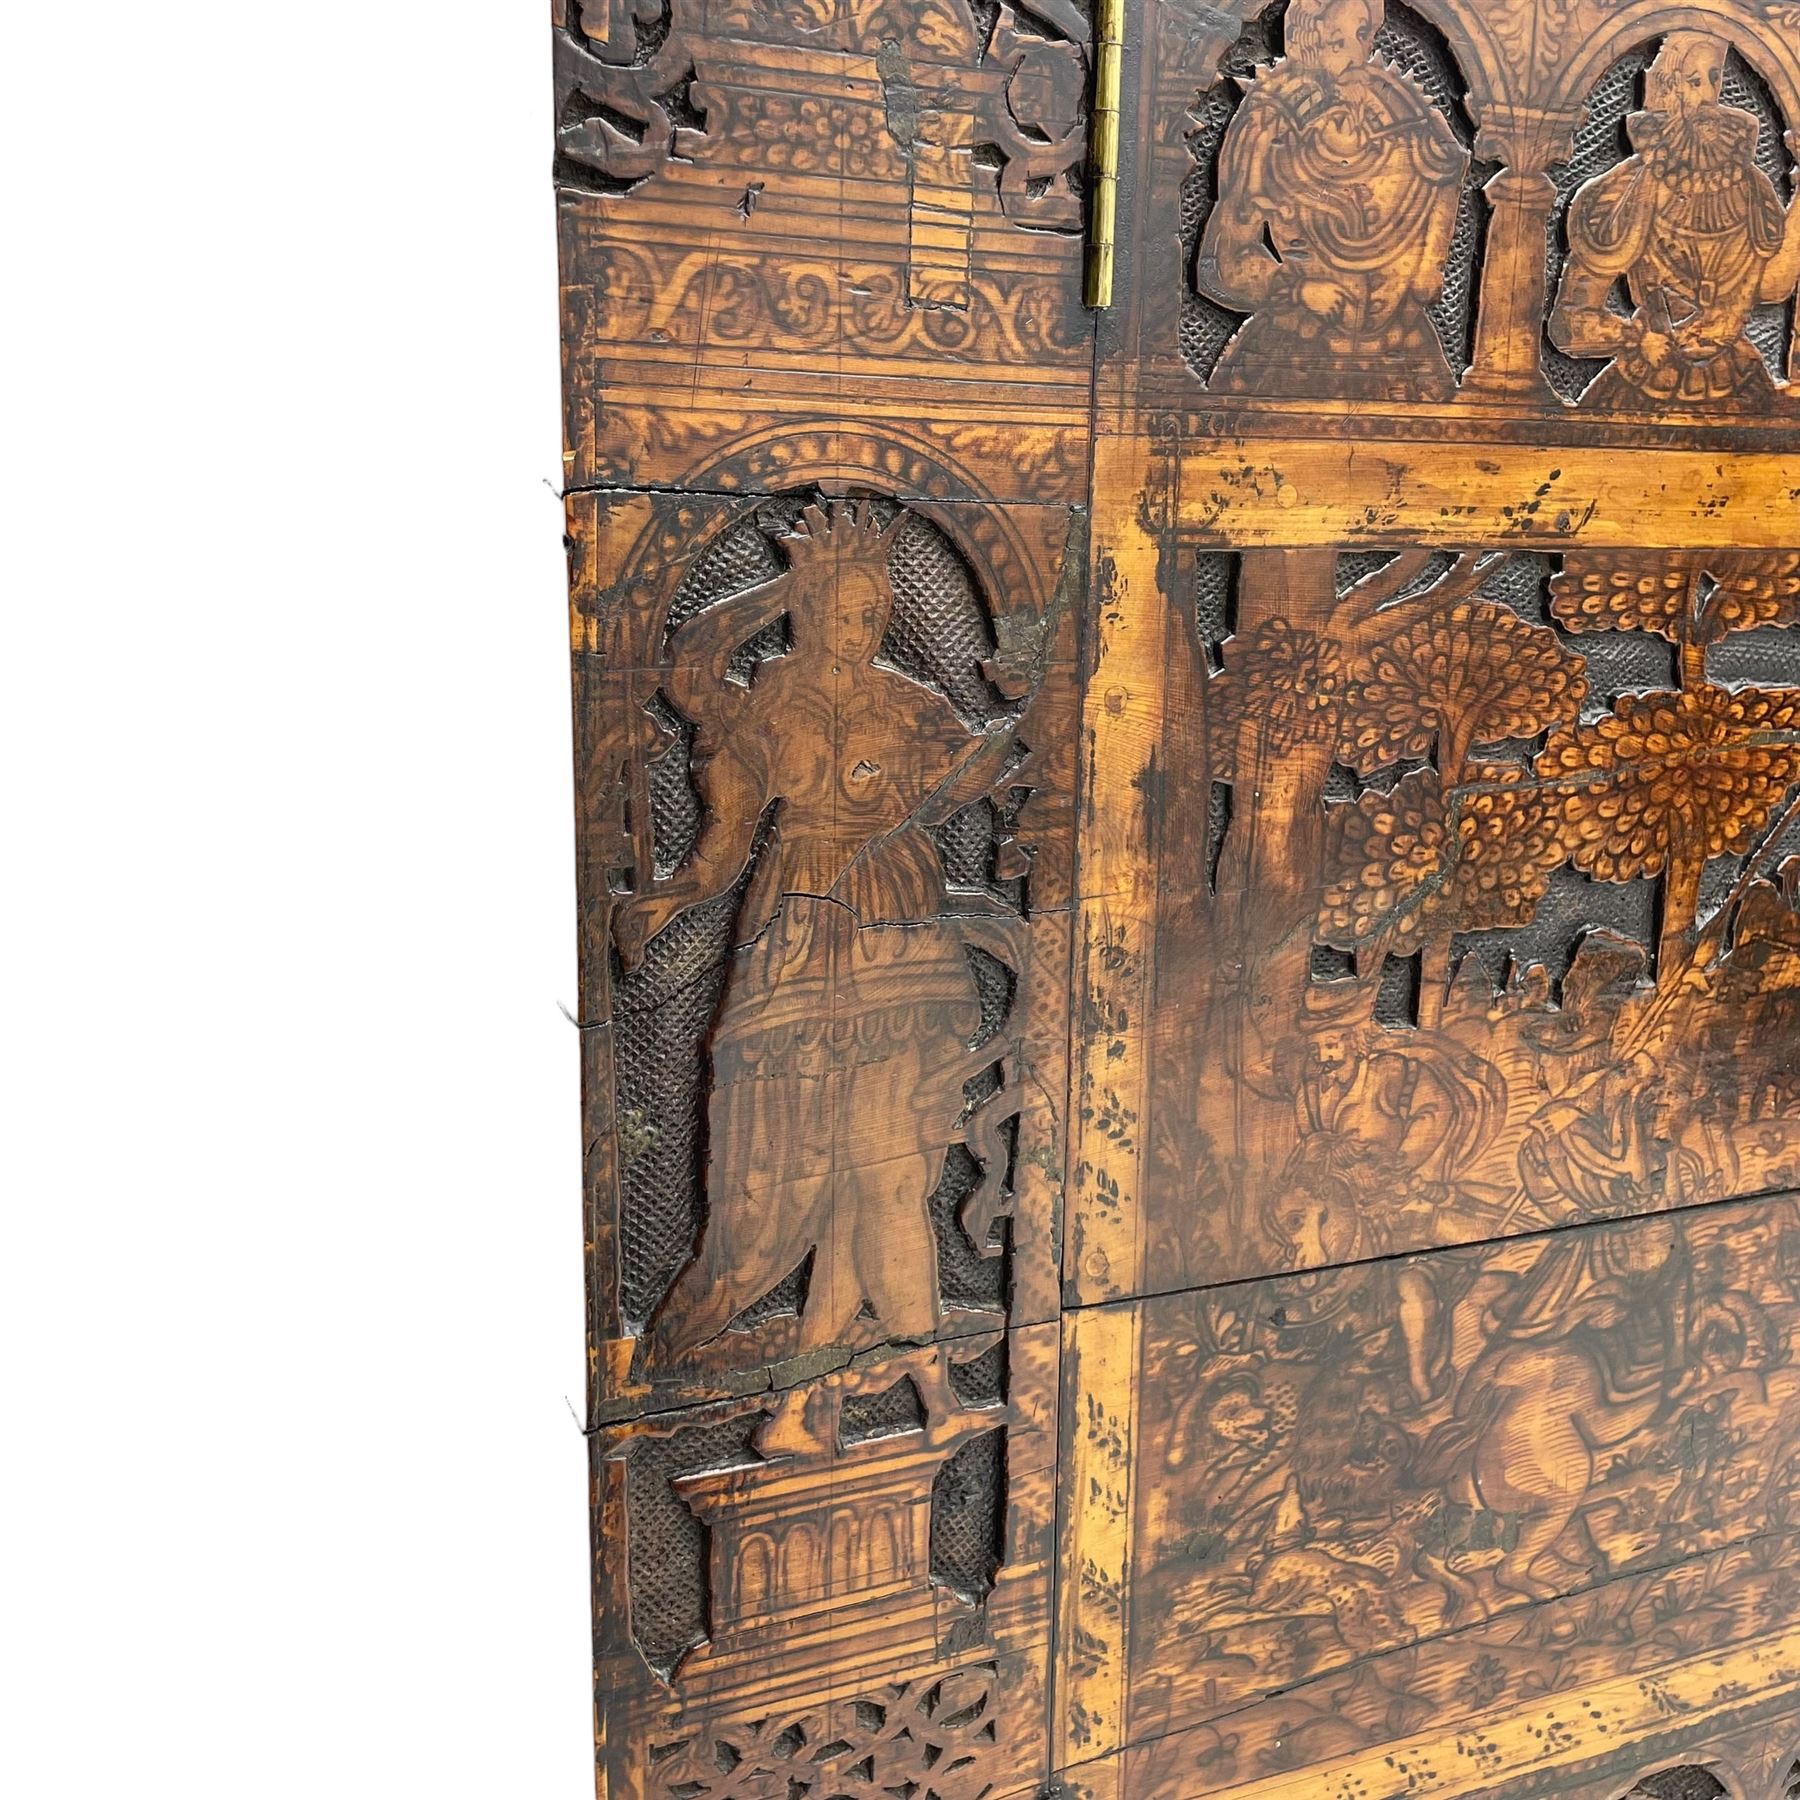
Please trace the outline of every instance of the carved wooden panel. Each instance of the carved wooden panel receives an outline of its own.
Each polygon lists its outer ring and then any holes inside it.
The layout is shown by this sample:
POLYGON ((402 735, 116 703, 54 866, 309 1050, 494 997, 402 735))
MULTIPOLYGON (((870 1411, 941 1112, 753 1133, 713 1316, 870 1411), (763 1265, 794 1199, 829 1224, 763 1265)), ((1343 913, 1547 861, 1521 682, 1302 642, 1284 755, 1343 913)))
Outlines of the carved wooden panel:
POLYGON ((1087 23, 1071 0, 1002 8, 960 0, 862 0, 770 6, 729 0, 556 0, 557 167, 564 276, 568 475, 571 486, 624 483, 742 489, 782 485, 799 462, 823 457, 860 469, 890 492, 1079 501, 1084 497, 1092 332, 1078 302, 1087 23))
MULTIPOLYGON (((1128 1540, 1123 1728, 1126 1742, 1156 1741, 1127 1765, 1133 1791, 1208 1792, 1247 1772, 1275 1773, 1310 1738, 1303 1760, 1447 1726, 1581 1685, 1582 1676, 1680 1666, 1718 1640, 1677 1613, 1635 1612, 1657 1588, 1737 1630, 1780 1630, 1789 1573, 1780 1540, 1796 1522, 1800 1405, 1788 1348, 1800 1319, 1800 1203, 1784 1200, 1695 1209, 1652 1224, 1585 1225, 1472 1249, 1237 1284, 1143 1302, 1134 1322, 1137 1404, 1124 1422, 1138 1479, 1122 1524, 1128 1540), (1234 1750, 1181 1760, 1217 1739, 1227 1717, 1234 1750), (1714 1570, 1703 1581, 1689 1564, 1712 1551, 1714 1570)), ((1078 1357, 1093 1314, 1073 1327, 1078 1357)))
POLYGON ((571 496, 589 1138, 595 1500, 604 1776, 624 1791, 673 1796, 885 1792, 911 1781, 953 1800, 1039 1779, 1054 1492, 1057 1274, 1053 1243, 1064 1147, 1075 696, 1072 642, 1086 533, 1080 510, 877 498, 824 462, 804 485, 757 498, 620 492, 571 496))
POLYGON ((1774 0, 1127 0, 1114 304, 1082 310, 1096 28, 1078 0, 556 0, 553 10, 579 846, 600 1791, 655 1800, 1407 1799, 1800 1800, 1800 8, 1774 0))
POLYGON ((1141 1200, 1127 1220, 1100 1189, 1079 1216, 1083 1293, 1170 1288, 1344 1262, 1791 1187, 1800 1173, 1794 1034, 1800 1022, 1800 936, 1793 905, 1800 847, 1800 633, 1793 632, 1800 554, 1784 551, 1190 549, 1174 534, 1159 567, 1166 594, 1163 745, 1151 769, 1164 873, 1145 975, 1130 924, 1101 903, 1088 914, 1095 990, 1122 1028, 1095 1038, 1083 1104, 1098 1145, 1128 1111, 1141 1200), (1134 1037, 1150 1069, 1134 1102, 1105 1073, 1134 1037))

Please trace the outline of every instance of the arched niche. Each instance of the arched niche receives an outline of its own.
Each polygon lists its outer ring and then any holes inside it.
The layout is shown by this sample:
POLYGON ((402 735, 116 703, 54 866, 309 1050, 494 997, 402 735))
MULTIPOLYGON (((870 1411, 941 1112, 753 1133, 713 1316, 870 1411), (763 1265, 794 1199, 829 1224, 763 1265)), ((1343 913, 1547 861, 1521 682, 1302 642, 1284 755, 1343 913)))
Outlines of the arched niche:
POLYGON ((1544 110, 1563 113, 1579 110, 1604 71, 1636 45, 1682 30, 1700 31, 1725 39, 1768 85, 1791 130, 1800 122, 1800 39, 1771 22, 1745 12, 1713 6, 1671 5, 1664 0, 1642 0, 1611 13, 1577 38, 1553 88, 1542 97, 1544 110))
MULTIPOLYGON (((1633 153, 1626 120, 1645 105, 1645 76, 1665 40, 1674 31, 1701 31, 1728 44, 1722 99, 1757 120, 1756 162, 1786 207, 1800 188, 1794 153, 1797 101, 1783 99, 1785 55, 1773 55, 1764 35, 1726 15, 1665 7, 1636 10, 1635 23, 1622 21, 1590 42, 1562 84, 1561 95, 1578 120, 1546 172, 1557 191, 1545 224, 1546 324, 1569 256, 1568 221, 1571 202, 1584 184, 1604 175, 1633 153)), ((1796 310, 1793 295, 1754 307, 1745 332, 1777 385, 1789 377, 1795 339, 1796 310)), ((1548 384, 1566 404, 1577 404, 1610 362, 1568 355, 1553 342, 1547 328, 1541 347, 1542 369, 1548 384)), ((1609 299, 1609 308, 1622 314, 1629 310, 1622 288, 1609 299)))
MULTIPOLYGON (((1482 116, 1493 96, 1483 83, 1497 64, 1493 57, 1469 56, 1469 22, 1436 0, 1373 0, 1379 19, 1369 60, 1394 72, 1443 123, 1445 144, 1452 140, 1466 163, 1440 262, 1441 286, 1425 313, 1454 387, 1473 364, 1486 213, 1480 190, 1495 168, 1475 154, 1482 116)), ((1181 356, 1198 380, 1209 385, 1244 347, 1243 332, 1260 308, 1234 297, 1208 253, 1208 227, 1221 203, 1222 166, 1234 166, 1233 132, 1253 84, 1295 57, 1287 35, 1295 0, 1250 1, 1230 9, 1239 26, 1235 39, 1222 40, 1208 63, 1213 77, 1198 90, 1189 112, 1186 146, 1192 166, 1182 182, 1179 231, 1183 273, 1179 340, 1181 356)), ((1403 377, 1394 376, 1385 395, 1369 391, 1384 384, 1345 358, 1334 369, 1329 352, 1317 359, 1319 397, 1448 398, 1424 378, 1411 394, 1403 377)), ((1278 215, 1281 196, 1270 194, 1266 211, 1278 215)), ((1292 393, 1309 386, 1303 375, 1288 385, 1292 393)))
MULTIPOLYGON (((633 1333, 645 1333, 684 1270, 695 1260, 712 1203, 707 1188, 710 1070, 706 1052, 740 923, 741 882, 674 914, 615 981, 620 1108, 647 1127, 620 1160, 617 1177, 619 1314, 633 1333)), ((790 535, 808 513, 822 517, 830 504, 822 479, 741 503, 718 514, 678 558, 671 544, 661 564, 685 570, 649 614, 645 662, 666 674, 641 704, 637 815, 647 824, 647 869, 657 882, 676 881, 695 855, 709 811, 694 757, 694 726, 677 705, 670 637, 682 624, 782 578, 789 566, 790 535)), ((983 670, 1000 648, 988 572, 1005 558, 1005 540, 961 529, 968 515, 865 493, 855 502, 867 520, 893 531, 885 559, 894 605, 883 647, 885 666, 941 696, 976 739, 1005 731, 1021 708, 996 688, 983 670)), ((1024 877, 995 877, 992 867, 1000 821, 990 803, 978 800, 952 814, 933 838, 946 887, 985 894, 1015 911, 1025 903, 1024 877)), ((757 1330, 791 1333, 809 1301, 811 1249, 799 1246, 792 1265, 730 1317, 727 1339, 740 1344, 757 1330)), ((779 620, 746 637, 732 655, 726 678, 750 689, 760 667, 791 649, 790 628, 779 620)), ((964 1157, 939 1188, 920 1193, 920 1205, 950 1213, 980 1180, 980 1164, 964 1157)), ((1006 1266, 962 1240, 954 1226, 948 1255, 940 1244, 939 1277, 971 1264, 1000 1290, 1006 1266)), ((679 532, 685 518, 669 517, 653 533, 679 532)))

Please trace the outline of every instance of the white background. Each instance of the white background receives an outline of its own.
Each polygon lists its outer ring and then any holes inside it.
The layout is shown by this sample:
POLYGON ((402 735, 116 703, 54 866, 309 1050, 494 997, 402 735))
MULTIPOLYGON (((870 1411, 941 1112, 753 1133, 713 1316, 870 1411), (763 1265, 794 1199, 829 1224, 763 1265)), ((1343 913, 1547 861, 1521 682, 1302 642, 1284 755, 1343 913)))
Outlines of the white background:
POLYGON ((162 0, 162 4, 13 5, 4 32, 5 463, 0 494, 0 736, 5 788, 0 1328, 5 1356, 0 1787, 10 1796, 560 1800, 590 1792, 582 1384, 577 1037, 557 1007, 574 1002, 571 785, 560 513, 548 0, 162 0))

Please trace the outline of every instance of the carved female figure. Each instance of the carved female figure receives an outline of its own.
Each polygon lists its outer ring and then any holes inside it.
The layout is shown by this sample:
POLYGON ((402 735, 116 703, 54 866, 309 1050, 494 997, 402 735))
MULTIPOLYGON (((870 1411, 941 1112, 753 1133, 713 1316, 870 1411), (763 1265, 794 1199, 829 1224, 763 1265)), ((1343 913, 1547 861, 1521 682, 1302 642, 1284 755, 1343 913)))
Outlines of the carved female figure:
POLYGON ((1447 123, 1410 77, 1374 59, 1374 39, 1384 17, 1382 0, 1294 0, 1286 19, 1286 57, 1252 79, 1220 149, 1219 196, 1199 245, 1194 279, 1202 292, 1227 307, 1253 315, 1228 345, 1211 379, 1215 391, 1392 399, 1446 398, 1457 385, 1426 310, 1440 295, 1468 157, 1447 123))
POLYGON ((1569 258, 1549 324, 1551 341, 1572 356, 1616 359, 1584 395, 1584 404, 1629 412, 1676 405, 1766 404, 1771 386, 1768 369, 1744 330, 1755 306, 1788 298, 1800 277, 1800 209, 1785 210, 1774 186, 1755 161, 1758 124, 1750 114, 1720 102, 1728 45, 1710 34, 1684 30, 1668 36, 1646 76, 1646 107, 1626 121, 1635 154, 1577 190, 1568 215, 1569 258), (1628 317, 1610 309, 1607 296, 1622 277, 1635 310, 1628 317))
POLYGON ((810 1257, 801 1344, 843 1342, 861 1313, 888 1336, 927 1337, 938 1323, 938 1259, 927 1204, 967 1104, 962 1084, 996 1059, 995 1049, 975 1050, 982 1014, 962 935, 937 922, 944 881, 930 831, 987 787, 1008 738, 974 734, 942 696, 877 660, 894 602, 885 563, 895 530, 848 506, 808 509, 788 540, 790 571, 692 617, 674 632, 666 687, 695 728, 694 757, 708 818, 683 870, 623 908, 618 941, 629 964, 662 923, 744 880, 734 954, 712 1031, 705 1233, 651 1326, 650 1360, 678 1358, 700 1348, 810 1257), (749 638, 785 619, 790 649, 762 663, 747 685, 730 678, 733 656, 749 638))

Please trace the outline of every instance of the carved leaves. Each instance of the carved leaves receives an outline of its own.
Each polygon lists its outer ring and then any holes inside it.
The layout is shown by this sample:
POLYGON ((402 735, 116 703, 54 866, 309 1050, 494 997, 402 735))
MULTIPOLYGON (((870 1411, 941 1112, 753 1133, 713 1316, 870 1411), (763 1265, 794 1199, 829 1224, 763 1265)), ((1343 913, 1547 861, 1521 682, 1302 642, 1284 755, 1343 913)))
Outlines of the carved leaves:
POLYGON ((1735 630, 1800 623, 1800 551, 1710 552, 1606 552, 1571 555, 1551 584, 1553 614, 1572 632, 1646 630, 1680 646, 1683 687, 1674 693, 1624 694, 1599 718, 1579 719, 1589 687, 1582 662, 1555 632, 1485 599, 1459 599, 1455 570, 1423 593, 1365 611, 1360 624, 1371 646, 1325 671, 1337 651, 1322 643, 1296 655, 1293 630, 1259 627, 1249 640, 1269 661, 1223 687, 1222 725, 1261 718, 1265 732, 1317 708, 1336 708, 1337 755, 1376 786, 1326 808, 1327 880, 1317 920, 1320 941, 1344 950, 1410 953, 1448 934, 1527 925, 1561 865, 1612 883, 1662 877, 1664 948, 1696 926, 1701 875, 1710 858, 1748 853, 1800 776, 1800 707, 1791 688, 1722 688, 1705 678, 1705 647, 1735 630), (1548 734, 1532 762, 1480 763, 1480 747, 1548 734), (1434 764, 1380 780, 1380 771, 1417 758, 1434 764))
POLYGON ((1553 613, 1569 630, 1647 629, 1676 642, 1682 637, 1679 627, 1694 580, 1692 560, 1653 552, 1620 552, 1604 558, 1572 558, 1552 580, 1553 613))
POLYGON ((1584 871, 1614 882, 1669 872, 1668 930, 1691 926, 1701 867, 1710 856, 1744 852, 1800 774, 1800 696, 1784 690, 1747 689, 1736 695, 1710 685, 1678 693, 1621 697, 1610 716, 1551 736, 1538 766, 1557 783, 1555 803, 1573 862, 1584 871))
POLYGON ((1278 617, 1259 622, 1225 668, 1207 683, 1210 751, 1215 771, 1242 779, 1250 775, 1249 760, 1239 754, 1240 735, 1249 733, 1276 752, 1290 751, 1302 742, 1316 742, 1335 734, 1346 685, 1342 652, 1315 632, 1278 617))
POLYGON ((1733 631, 1800 622, 1800 551, 1776 550, 1693 554, 1610 552, 1571 556, 1553 583, 1553 611, 1572 631, 1643 630, 1679 646, 1683 687, 1679 693, 1620 696, 1610 715, 1551 735, 1538 770, 1558 785, 1557 805, 1575 866, 1600 878, 1617 881, 1665 875, 1664 935, 1693 927, 1702 865, 1713 856, 1745 853, 1800 774, 1800 716, 1792 690, 1749 688, 1732 693, 1706 679, 1705 648, 1733 631))
POLYGON ((1497 766, 1468 786, 1476 746, 1523 738, 1575 721, 1588 688, 1582 664, 1554 632, 1473 591, 1497 573, 1492 560, 1465 556, 1422 591, 1408 592, 1422 558, 1402 558, 1379 579, 1354 590, 1345 622, 1331 638, 1278 617, 1261 621, 1235 642, 1228 666, 1206 687, 1214 770, 1234 780, 1256 779, 1254 764, 1324 746, 1364 777, 1412 759, 1435 758, 1435 767, 1410 771, 1327 809, 1328 884, 1318 917, 1322 941, 1348 950, 1380 946, 1408 955, 1429 935, 1523 922, 1562 860, 1551 822, 1526 789, 1510 785, 1524 773, 1516 764, 1497 766))
POLYGON ((1530 735, 1576 718, 1587 684, 1582 668, 1550 630, 1527 623, 1507 607, 1470 600, 1403 625, 1372 651, 1344 733, 1346 760, 1363 774, 1398 760, 1428 756, 1436 747, 1442 768, 1459 772, 1474 744, 1530 735))
POLYGON ((1718 584, 1719 599, 1715 609, 1724 630, 1730 631, 1768 624, 1791 624, 1800 621, 1800 551, 1740 552, 1709 558, 1709 569, 1718 584))
POLYGON ((1530 623, 1504 604, 1467 595, 1490 572, 1487 560, 1465 557, 1439 581, 1410 597, 1371 608, 1331 638, 1277 616, 1262 620, 1234 642, 1227 666, 1205 688, 1215 771, 1243 777, 1233 742, 1248 729, 1268 749, 1287 752, 1300 744, 1330 741, 1345 763, 1365 776, 1401 761, 1435 755, 1438 767, 1453 782, 1477 745, 1530 736, 1575 719, 1588 689, 1582 663, 1549 628, 1530 623))
POLYGON ((1330 809, 1328 847, 1331 865, 1348 872, 1327 888, 1319 916, 1323 940, 1349 950, 1397 929, 1410 940, 1435 908, 1451 864, 1450 835, 1435 771, 1417 771, 1401 780, 1389 794, 1371 789, 1352 804, 1330 809))
POLYGON ((1326 889, 1320 912, 1320 939, 1341 949, 1358 950, 1378 943, 1394 954, 1410 955, 1430 937, 1447 932, 1491 929, 1523 923, 1547 890, 1551 872, 1567 858, 1554 818, 1533 788, 1502 783, 1470 790, 1447 802, 1435 768, 1409 772, 1387 793, 1369 789, 1352 803, 1332 807, 1327 815, 1330 866, 1343 872, 1326 889))
POLYGON ((681 95, 694 70, 692 45, 681 21, 672 16, 665 31, 655 0, 609 0, 580 8, 580 29, 557 32, 555 51, 558 150, 568 179, 575 170, 615 192, 628 188, 656 173, 675 148, 678 123, 693 116, 681 95))
POLYGON ((1554 70, 1567 53, 1574 37, 1574 25, 1580 9, 1579 0, 1490 0, 1481 16, 1490 31, 1507 53, 1501 72, 1520 86, 1529 87, 1554 70))
POLYGON ((1572 557, 1552 582, 1554 615, 1572 631, 1647 630, 1679 645, 1705 645, 1738 630, 1800 621, 1800 550, 1721 552, 1684 556, 1661 552, 1618 552, 1572 557))

